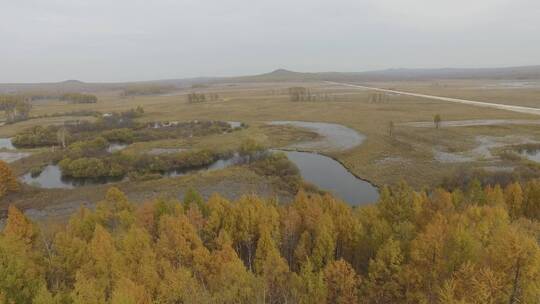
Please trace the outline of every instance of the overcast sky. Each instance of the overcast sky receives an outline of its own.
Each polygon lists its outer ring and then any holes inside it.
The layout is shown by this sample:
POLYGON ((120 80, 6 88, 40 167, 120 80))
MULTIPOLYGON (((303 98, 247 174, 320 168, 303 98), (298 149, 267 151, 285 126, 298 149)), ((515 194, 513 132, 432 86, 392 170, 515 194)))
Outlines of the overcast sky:
POLYGON ((36 82, 75 79, 86 81, 123 81, 174 78, 255 74, 282 68, 300 71, 353 71, 405 67, 489 67, 540 64, 540 0, 260 0, 0 0, 0 82, 36 82))

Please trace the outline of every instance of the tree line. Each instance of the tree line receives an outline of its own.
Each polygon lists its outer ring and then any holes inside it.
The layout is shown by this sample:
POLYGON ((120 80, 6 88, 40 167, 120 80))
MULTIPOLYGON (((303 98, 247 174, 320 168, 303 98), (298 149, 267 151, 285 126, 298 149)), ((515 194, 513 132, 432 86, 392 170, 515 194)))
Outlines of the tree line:
POLYGON ((125 88, 121 91, 120 96, 125 97, 141 96, 152 95, 157 95, 169 93, 170 91, 175 90, 173 86, 162 85, 144 84, 138 85, 132 85, 125 88))
POLYGON ((313 93, 309 88, 301 87, 291 87, 287 90, 290 100, 295 102, 302 101, 328 101, 333 100, 333 96, 331 96, 327 93, 313 93))
POLYGON ((200 103, 208 101, 215 101, 219 100, 219 95, 216 93, 212 93, 206 94, 193 92, 193 93, 188 94, 187 97, 188 103, 200 103))
POLYGON ((24 96, 16 95, 0 95, 0 110, 5 112, 6 118, 6 123, 12 123, 25 120, 29 118, 31 108, 32 108, 31 104, 28 102, 24 96))
POLYGON ((389 96, 387 93, 379 92, 371 92, 368 96, 368 102, 373 103, 388 103, 390 100, 389 96))
POLYGON ((352 208, 331 196, 299 192, 293 202, 284 204, 250 194, 232 202, 216 194, 205 201, 193 190, 188 190, 182 202, 161 198, 136 206, 119 189, 111 188, 94 210, 82 209, 72 216, 67 225, 38 227, 13 206, 9 208, 7 222, 0 236, 0 303, 537 303, 540 298, 540 181, 531 181, 523 184, 513 183, 503 188, 472 183, 464 190, 447 191, 439 188, 428 191, 415 191, 404 183, 391 187, 383 187, 378 204, 352 208))
POLYGON ((62 95, 61 94, 60 100, 69 102, 74 103, 86 104, 87 103, 96 103, 98 100, 97 96, 91 94, 73 93, 66 93, 62 95))

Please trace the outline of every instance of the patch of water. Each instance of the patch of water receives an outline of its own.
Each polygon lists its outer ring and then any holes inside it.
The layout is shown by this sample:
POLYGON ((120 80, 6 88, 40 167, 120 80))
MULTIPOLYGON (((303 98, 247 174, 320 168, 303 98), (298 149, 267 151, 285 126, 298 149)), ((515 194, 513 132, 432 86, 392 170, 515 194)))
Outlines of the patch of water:
POLYGON ((17 149, 13 146, 11 138, 0 138, 0 149, 13 150, 17 149))
POLYGON ((31 153, 23 152, 13 152, 18 149, 14 146, 13 146, 11 138, 0 138, 0 151, 4 151, 0 153, 0 160, 10 163, 26 157, 30 155, 31 155, 31 153))
POLYGON ((527 150, 525 149, 520 151, 520 155, 532 161, 540 163, 540 149, 527 150))
POLYGON ((154 148, 149 151, 148 150, 148 154, 153 155, 172 154, 186 151, 189 149, 181 148, 154 148))
POLYGON ((337 161, 329 157, 314 153, 291 151, 282 151, 299 169, 303 179, 311 183, 324 190, 329 191, 338 197, 352 205, 359 205, 376 202, 379 197, 378 189, 370 183, 355 176, 337 161))
POLYGON ((107 150, 109 153, 113 153, 117 151, 120 151, 124 149, 128 146, 127 144, 117 143, 111 143, 107 149, 107 150))
POLYGON ((62 176, 60 168, 56 165, 47 165, 38 176, 33 176, 30 172, 21 177, 21 181, 27 184, 41 188, 54 189, 54 188, 71 189, 82 186, 91 185, 98 185, 122 181, 124 177, 106 178, 73 178, 62 176))
MULTIPOLYGON (((55 188, 70 189, 82 186, 100 185, 119 182, 127 180, 127 177, 88 178, 74 178, 62 176, 62 173, 60 169, 57 165, 47 165, 39 175, 33 177, 31 173, 26 174, 21 177, 21 181, 27 184, 38 187, 51 189, 55 188)), ((236 154, 235 156, 225 159, 220 159, 209 165, 204 167, 196 168, 185 170, 172 170, 161 175, 168 177, 175 177, 202 171, 210 171, 222 169, 230 166, 239 164, 244 160, 236 154)))
POLYGON ((485 169, 483 170, 490 172, 505 172, 509 173, 514 171, 514 167, 508 166, 486 166, 482 168, 485 169))
POLYGON ((230 158, 220 159, 216 161, 208 166, 200 168, 195 169, 181 170, 175 170, 165 173, 165 176, 172 177, 182 176, 193 173, 201 171, 211 171, 223 169, 232 166, 241 164, 246 161, 238 155, 234 155, 234 156, 230 158))
POLYGON ((29 156, 32 153, 20 152, 0 152, 0 160, 10 163, 21 159, 29 156))
POLYGON ((271 121, 269 125, 290 125, 307 129, 317 133, 323 137, 319 140, 296 143, 288 147, 292 149, 315 151, 344 151, 355 147, 361 144, 365 140, 365 136, 352 129, 339 124, 316 122, 290 121, 271 121))
POLYGON ((226 122, 230 125, 231 129, 232 127, 233 129, 242 127, 242 122, 236 121, 228 121, 226 122))
POLYGON ((476 136, 475 139, 477 146, 471 150, 455 153, 443 152, 438 148, 434 148, 433 151, 435 160, 444 163, 472 162, 479 160, 493 160, 497 158, 490 152, 494 149, 513 145, 524 144, 537 144, 538 142, 529 138, 521 136, 509 135, 504 137, 484 136, 476 136))

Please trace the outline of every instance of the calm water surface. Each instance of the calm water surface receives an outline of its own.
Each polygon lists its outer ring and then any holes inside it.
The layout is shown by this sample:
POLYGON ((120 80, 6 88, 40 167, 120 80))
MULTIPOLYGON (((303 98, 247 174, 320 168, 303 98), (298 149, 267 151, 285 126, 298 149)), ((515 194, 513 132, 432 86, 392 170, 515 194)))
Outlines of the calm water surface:
POLYGON ((289 125, 307 129, 319 134, 321 138, 317 140, 295 143, 288 147, 293 149, 315 151, 342 151, 350 149, 362 144, 366 137, 355 130, 339 124, 316 122, 292 121, 271 121, 269 125, 289 125))
POLYGON ((533 150, 522 150, 520 151, 520 155, 529 159, 533 161, 538 162, 540 163, 540 149, 535 149, 533 150))
MULTIPOLYGON (((358 205, 376 202, 379 196, 378 189, 370 183, 355 176, 337 161, 329 157, 317 153, 290 151, 279 151, 286 154, 289 160, 297 166, 303 179, 315 185, 321 189, 328 191, 352 205, 358 205)), ((323 138, 317 141, 300 143, 289 148, 305 149, 340 150, 352 148, 362 143, 365 137, 354 130, 337 124, 289 121, 276 121, 271 124, 283 125, 288 124, 310 129, 320 134, 323 138)), ((79 186, 103 184, 122 181, 124 178, 106 179, 78 179, 62 177, 59 167, 55 165, 46 166, 42 173, 33 177, 30 173, 26 174, 21 178, 23 182, 44 188, 74 188, 79 186)), ((187 170, 174 170, 162 174, 168 177, 176 177, 203 171, 209 171, 222 169, 243 163, 242 158, 237 155, 229 158, 219 160, 205 167, 187 170)), ((109 148, 110 152, 124 149, 127 145, 119 144, 112 144, 109 148)), ((155 149, 152 154, 158 154, 167 153, 173 150, 177 153, 180 149, 155 149)), ((540 153, 536 152, 536 156, 540 162, 540 153)))
MULTIPOLYGON (((128 180, 126 177, 92 178, 74 178, 62 176, 59 166, 55 165, 47 165, 39 175, 33 177, 31 173, 26 174, 21 177, 21 181, 27 184, 42 188, 55 188, 72 189, 76 187, 107 184, 128 180)), ((163 174, 164 176, 171 177, 176 177, 203 171, 209 171, 222 169, 234 165, 239 164, 242 160, 237 156, 227 159, 220 159, 208 166, 195 169, 185 170, 172 170, 163 174)))
POLYGON ((90 185, 96 185, 105 184, 122 181, 124 177, 104 178, 74 178, 62 176, 60 168, 56 165, 47 165, 39 175, 33 177, 31 173, 24 174, 21 178, 22 182, 38 187, 51 189, 56 188, 70 189, 81 186, 90 185))
POLYGON ((24 152, 16 152, 17 149, 13 146, 11 139, 12 138, 0 138, 0 150, 0 160, 10 163, 15 161, 26 157, 30 155, 30 153, 24 152))
POLYGON ((117 143, 110 143, 107 149, 108 152, 111 153, 118 151, 120 151, 124 149, 128 146, 127 144, 117 143))
POLYGON ((282 151, 299 169, 304 180, 314 184, 321 189, 332 192, 336 196, 352 205, 359 205, 376 202, 380 196, 377 188, 368 182, 358 178, 350 172, 337 161, 329 157, 314 153, 290 151, 282 151))
POLYGON ((0 138, 0 149, 14 150, 16 149, 13 145, 11 139, 12 138, 0 138))

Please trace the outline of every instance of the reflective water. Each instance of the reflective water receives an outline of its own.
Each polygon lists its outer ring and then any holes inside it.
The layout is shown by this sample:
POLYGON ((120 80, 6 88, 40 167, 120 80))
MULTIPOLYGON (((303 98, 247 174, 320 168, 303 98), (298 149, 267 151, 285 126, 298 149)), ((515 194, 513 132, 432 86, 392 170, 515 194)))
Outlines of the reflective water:
POLYGON ((170 154, 178 153, 181 152, 186 151, 189 149, 181 148, 154 148, 147 152, 147 153, 151 155, 155 155, 170 154))
POLYGON ((108 148, 107 149, 108 152, 111 153, 125 149, 128 145, 127 144, 117 143, 110 143, 108 148))
POLYGON ((210 171, 222 169, 235 165, 243 163, 245 161, 237 155, 233 156, 234 157, 224 159, 220 159, 216 161, 208 166, 195 169, 183 170, 176 170, 165 173, 166 176, 170 177, 174 177, 181 176, 201 171, 210 171))
POLYGON ((10 163, 26 157, 30 155, 30 153, 20 152, 0 152, 0 160, 10 163))
POLYGON ((337 161, 331 158, 318 154, 314 153, 290 151, 282 151, 299 169, 304 180, 313 184, 323 190, 331 192, 338 197, 352 205, 360 205, 377 201, 379 196, 378 189, 370 183, 355 176, 337 161))
POLYGON ((15 161, 26 157, 30 155, 30 153, 22 152, 15 152, 16 148, 14 147, 12 143, 11 138, 0 138, 0 150, 4 150, 0 153, 0 160, 10 163, 15 161))
POLYGON ((365 136, 352 129, 342 125, 330 123, 295 121, 273 121, 268 124, 275 125, 290 125, 307 129, 319 134, 322 137, 318 140, 296 143, 288 147, 294 149, 316 151, 341 151, 353 148, 361 144, 365 140, 365 136))
POLYGON ((539 162, 540 164, 540 149, 533 149, 529 150, 522 150, 520 151, 520 155, 535 162, 539 162))
POLYGON ((0 138, 0 149, 14 150, 16 149, 13 145, 11 139, 12 138, 0 138))
POLYGON ((242 122, 236 121, 227 121, 227 122, 230 126, 230 127, 234 129, 234 128, 238 128, 242 126, 242 122))
POLYGON ((39 175, 33 177, 31 173, 26 174, 21 177, 21 181, 30 185, 42 188, 50 188, 48 189, 57 188, 70 189, 81 186, 90 185, 96 185, 122 181, 124 177, 108 178, 99 178, 95 179, 91 178, 71 178, 62 176, 60 168, 56 165, 47 165, 39 175))
MULTIPOLYGON (((56 165, 47 165, 39 175, 33 177, 31 173, 26 174, 21 177, 21 181, 27 184, 42 188, 57 188, 70 189, 81 186, 95 185, 99 185, 118 182, 127 180, 126 177, 89 178, 74 178, 62 176, 60 168, 56 165)), ((221 169, 241 163, 241 158, 237 156, 234 156, 228 159, 221 159, 216 161, 208 166, 186 170, 172 170, 163 174, 164 176, 171 177, 175 177, 202 171, 208 171, 221 169)))
MULTIPOLYGON (((301 175, 304 180, 313 184, 322 189, 330 192, 352 205, 359 205, 374 202, 378 199, 379 195, 377 188, 364 180, 358 178, 351 173, 337 161, 331 158, 316 153, 289 151, 280 151, 286 154, 290 161, 294 163, 299 169, 301 175)), ((33 177, 29 172, 20 178, 23 182, 37 187, 46 188, 59 188, 70 189, 81 186, 90 185, 96 185, 119 182, 127 178, 107 178, 91 179, 71 178, 63 177, 59 168, 57 165, 47 165, 39 175, 33 177)), ((189 170, 175 170, 162 174, 168 177, 176 177, 203 171, 209 171, 222 169, 243 163, 243 159, 236 155, 227 159, 220 159, 208 166, 189 170)))

